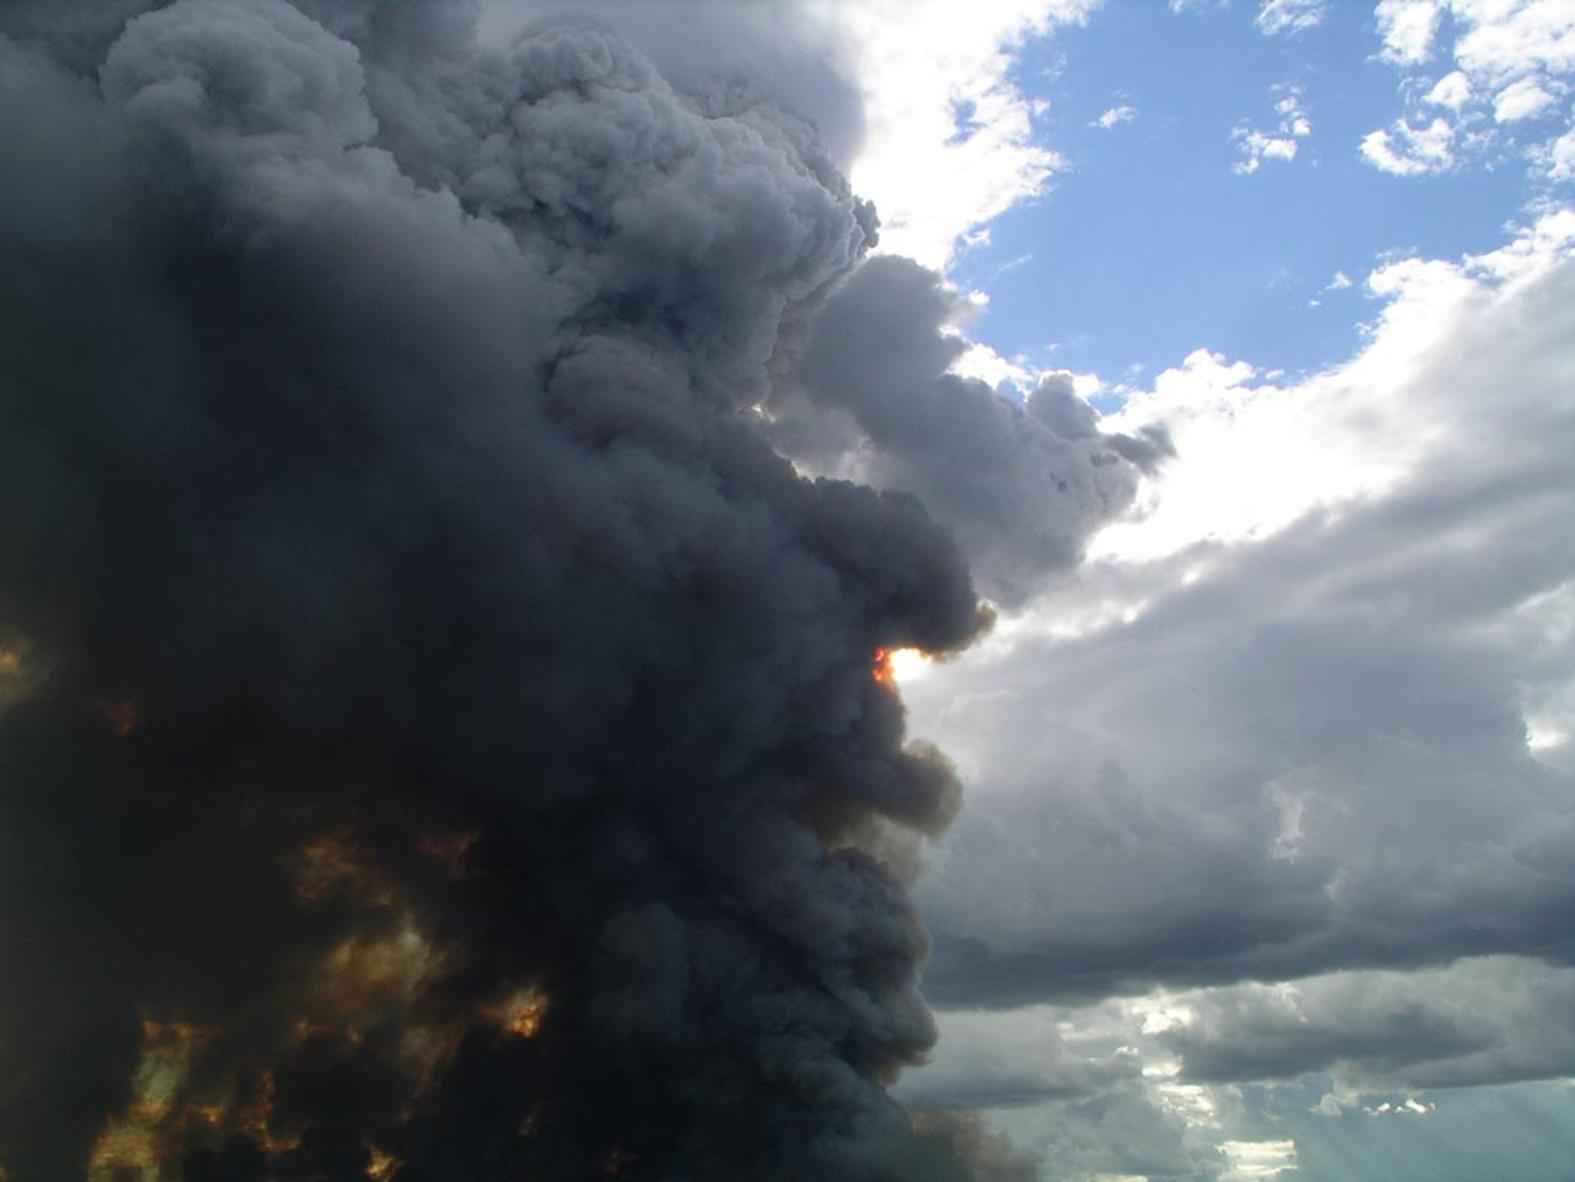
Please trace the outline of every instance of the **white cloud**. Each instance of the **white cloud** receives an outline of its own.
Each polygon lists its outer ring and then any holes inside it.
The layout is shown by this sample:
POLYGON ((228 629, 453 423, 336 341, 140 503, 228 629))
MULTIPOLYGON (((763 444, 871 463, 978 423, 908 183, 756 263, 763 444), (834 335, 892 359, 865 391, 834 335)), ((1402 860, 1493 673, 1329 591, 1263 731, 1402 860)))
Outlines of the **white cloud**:
POLYGON ((1558 100, 1534 78, 1522 78, 1500 90, 1494 97, 1493 113, 1495 121, 1503 123, 1536 117, 1558 100))
POLYGON ((1231 1165, 1220 1182, 1259 1182, 1264 1179, 1275 1179, 1283 1170, 1294 1170, 1297 1164, 1296 1142, 1287 1139, 1257 1141, 1225 1140, 1221 1146, 1231 1165))
POLYGON ((1112 128, 1122 123, 1129 122, 1135 119, 1137 115, 1137 111, 1135 107, 1128 105, 1120 105, 1106 110, 1096 119, 1090 125, 1108 129, 1112 128))
POLYGON ((1239 158, 1231 167, 1238 174, 1249 175, 1256 172, 1264 160, 1292 160, 1296 156, 1298 147, 1295 139, 1288 136, 1274 136, 1243 126, 1239 126, 1232 131, 1232 141, 1238 146, 1239 158))
POLYGON ((1528 74, 1563 75, 1575 70, 1575 9, 1565 0, 1451 0, 1454 19, 1464 31, 1456 40, 1455 59, 1466 72, 1501 82, 1528 74))
POLYGON ((1337 270, 1332 278, 1323 290, 1330 291, 1342 290, 1353 286, 1353 282, 1349 276, 1342 271, 1337 270))
POLYGON ((1429 58, 1444 6, 1443 0, 1380 0, 1375 11, 1378 28, 1383 41, 1383 56, 1389 60, 1405 64, 1421 63, 1429 58))
POLYGON ((1457 70, 1446 75, 1437 82, 1426 95, 1424 101, 1432 105, 1441 106, 1457 111, 1464 107, 1472 97, 1472 89, 1469 79, 1464 72, 1457 70))
POLYGON ((1302 103, 1302 93, 1299 87, 1283 85, 1281 97, 1274 104, 1275 110, 1281 117, 1281 128, 1298 137, 1305 137, 1311 133, 1312 128, 1302 103))
POLYGON ((977 341, 969 341, 967 349, 952 363, 951 372, 983 381, 993 388, 1000 388, 1003 384, 1023 391, 1030 390, 1038 384, 1040 372, 1031 365, 1026 357, 1007 358, 988 345, 977 341))
POLYGON ((1575 180, 1575 126, 1571 129, 1542 148, 1538 156, 1547 177, 1554 182, 1575 180))
POLYGON ((1238 151, 1238 159, 1232 166, 1234 172, 1244 175, 1254 174, 1265 160, 1291 161, 1297 155, 1299 139, 1311 135, 1312 125, 1303 105, 1301 88, 1293 84, 1278 84, 1270 89, 1276 97, 1273 106, 1279 117, 1275 131, 1268 132, 1253 128, 1244 122, 1232 129, 1231 138, 1238 151))
POLYGON ((1312 29, 1321 23, 1327 14, 1325 0, 1261 0, 1260 9, 1256 18, 1257 27, 1266 35, 1276 35, 1281 33, 1296 34, 1312 29))
MULTIPOLYGON (((1493 127, 1551 115, 1575 79, 1575 5, 1565 0, 1381 0, 1376 10, 1382 57, 1400 68, 1407 113, 1389 129, 1371 132, 1363 142, 1363 155, 1378 168, 1402 175, 1416 175, 1470 164, 1497 167, 1516 146, 1493 127), (1431 85, 1409 71, 1436 55, 1446 12, 1452 40, 1441 48, 1454 67, 1431 85), (1447 147, 1436 121, 1429 122, 1423 107, 1444 107, 1455 113, 1454 129, 1447 147)), ((1557 136, 1522 151, 1537 179, 1548 185, 1572 179, 1560 169, 1557 136)), ((1566 115, 1561 132, 1575 131, 1575 111, 1566 115)))
POLYGON ((859 48, 858 75, 865 89, 868 138, 851 176, 857 191, 874 200, 882 218, 882 249, 908 255, 934 268, 948 264, 961 237, 1038 192, 1063 163, 1060 156, 1037 141, 1034 126, 1035 103, 1009 77, 1015 51, 1028 38, 1045 34, 1058 26, 1084 22, 1101 0, 1005 0, 985 5, 960 5, 951 0, 869 0, 860 4, 815 0, 828 20, 851 31, 859 48))
POLYGON ((1444 119, 1436 118, 1427 126, 1413 127, 1403 119, 1398 120, 1387 129, 1376 130, 1365 136, 1360 145, 1360 153, 1368 162, 1382 171, 1401 176, 1417 176, 1443 172, 1454 166, 1454 128, 1444 119))

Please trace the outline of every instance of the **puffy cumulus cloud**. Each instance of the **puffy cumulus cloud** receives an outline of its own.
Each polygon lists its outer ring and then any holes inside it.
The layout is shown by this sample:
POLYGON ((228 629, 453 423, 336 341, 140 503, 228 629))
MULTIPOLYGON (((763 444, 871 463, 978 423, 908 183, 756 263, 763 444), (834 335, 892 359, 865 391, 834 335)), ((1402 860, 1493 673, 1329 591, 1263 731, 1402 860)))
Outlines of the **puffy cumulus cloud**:
POLYGON ((1532 118, 1541 114, 1557 102, 1557 97, 1535 79, 1522 78, 1499 91, 1494 98, 1493 112, 1495 121, 1502 123, 1514 122, 1532 118))
POLYGON ((1458 111, 1472 98, 1472 90, 1470 80, 1464 72, 1456 70, 1439 79, 1426 94, 1425 101, 1430 104, 1449 108, 1458 111))
POLYGON ((1539 223, 1502 250, 1453 263, 1402 259, 1368 279, 1389 301, 1364 351, 1349 364, 1290 388, 1250 385, 1250 371, 1204 354, 1136 400, 1111 429, 1164 418, 1180 455, 1154 482, 1162 509, 1136 524, 977 651, 908 687, 923 732, 946 746, 975 785, 976 806, 937 849, 921 892, 936 942, 926 988, 944 1006, 1007 1006, 1185 983, 1280 980, 1341 969, 1422 965, 1470 955, 1513 954, 1570 962, 1566 933, 1575 898, 1557 866, 1568 845, 1569 594, 1575 559, 1562 518, 1570 496, 1568 397, 1575 220, 1564 214, 1539 223))
POLYGON ((771 406, 769 432, 800 463, 880 487, 916 494, 956 534, 988 595, 1015 604, 1033 593, 1048 576, 1075 564, 1094 531, 1129 509, 1143 473, 1155 470, 1170 454, 1169 436, 1156 424, 1127 433, 1106 433, 1068 375, 1047 375, 1021 404, 978 380, 951 371, 969 347, 953 329, 969 306, 934 273, 909 260, 886 255, 865 262, 829 297, 811 327, 785 396, 771 406))
POLYGON ((1438 118, 1423 126, 1413 126, 1402 118, 1386 129, 1377 129, 1367 134, 1361 141, 1360 150, 1362 157, 1379 170, 1399 176, 1416 176, 1445 172, 1456 163, 1454 149, 1455 129, 1446 119, 1438 118))
POLYGON ((935 748, 908 741, 901 699, 870 672, 877 647, 965 648, 987 623, 958 543, 910 493, 804 476, 769 445, 756 408, 808 389, 875 439, 896 484, 928 487, 946 520, 1016 544, 986 475, 1043 495, 1033 558, 1064 562, 1161 449, 1159 432, 1102 436, 1072 393, 1043 387, 1023 410, 946 373, 951 303, 931 272, 884 258, 859 269, 875 228, 804 113, 782 109, 821 76, 795 74, 814 14, 786 21, 797 43, 770 57, 767 18, 694 8, 740 36, 745 66, 765 61, 760 88, 728 85, 650 30, 548 11, 502 40, 477 31, 478 6, 445 0, 177 0, 173 4, 6 4, 0 15, 0 483, 7 508, 0 574, 0 936, 0 999, 0 1165, 10 1182, 181 1175, 188 1182, 378 1176, 425 1182, 493 1176, 1024 1179, 1033 1164, 965 1117, 913 1121, 884 1086, 932 1047, 935 1026, 916 984, 926 943, 908 888, 917 833, 942 830, 957 807, 958 778, 935 748), (928 451, 918 424, 956 431, 957 452, 928 451), (983 461, 960 493, 941 474, 983 461))
POLYGON ((1413 64, 1425 61, 1431 56, 1433 44, 1447 0, 1379 0, 1374 10, 1377 28, 1383 44, 1382 54, 1387 60, 1404 64, 1413 64))
POLYGON ((1403 176, 1441 171, 1466 161, 1497 167, 1510 152, 1524 157, 1539 183, 1560 184, 1569 179, 1557 168, 1557 143, 1572 130, 1571 114, 1560 106, 1575 73, 1575 16, 1561 0, 1520 0, 1514 4, 1492 0, 1381 0, 1376 9, 1382 56, 1402 71, 1407 114, 1387 129, 1374 130, 1362 142, 1362 155, 1376 168, 1403 176), (1438 78, 1423 71, 1438 57, 1454 66, 1438 78), (1426 113, 1429 106, 1450 109, 1452 122, 1426 113), (1452 42, 1440 48, 1440 33, 1448 28, 1452 42))
POLYGON ((1575 126, 1572 129, 1543 147, 1533 158, 1543 166, 1549 179, 1558 182, 1564 182, 1575 179, 1575 126))

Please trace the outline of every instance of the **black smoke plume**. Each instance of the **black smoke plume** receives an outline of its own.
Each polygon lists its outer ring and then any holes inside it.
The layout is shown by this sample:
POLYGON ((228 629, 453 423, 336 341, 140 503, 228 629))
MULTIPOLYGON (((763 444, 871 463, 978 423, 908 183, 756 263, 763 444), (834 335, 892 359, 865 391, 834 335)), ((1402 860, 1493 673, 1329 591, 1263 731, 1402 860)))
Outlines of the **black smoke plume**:
POLYGON ((0 1174, 9 1182, 485 1182, 518 1179, 953 1179, 1026 1176, 1032 1168, 970 1125, 912 1121, 884 1089, 935 1037, 915 980, 926 942, 904 887, 910 833, 937 831, 956 809, 956 779, 939 753, 905 741, 901 701, 871 672, 877 649, 958 650, 987 624, 957 545, 910 494, 803 477, 770 446, 756 411, 779 381, 788 326, 802 326, 872 244, 875 226, 807 125, 734 82, 679 92, 606 24, 552 17, 503 47, 477 46, 474 5, 444 0, 14 0, 0 9, 0 996, 0 1174))

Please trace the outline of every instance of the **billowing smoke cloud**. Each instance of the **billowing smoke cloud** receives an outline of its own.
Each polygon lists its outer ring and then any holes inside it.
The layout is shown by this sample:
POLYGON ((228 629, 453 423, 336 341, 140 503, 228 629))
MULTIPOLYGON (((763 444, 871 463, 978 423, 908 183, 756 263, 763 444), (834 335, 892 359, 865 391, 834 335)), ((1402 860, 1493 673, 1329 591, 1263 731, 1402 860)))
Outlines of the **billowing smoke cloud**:
POLYGON ((818 309, 803 341, 800 363, 785 383, 772 433, 782 447, 820 470, 839 471, 876 486, 915 492, 962 542, 987 592, 1006 603, 1023 601, 1053 573, 1077 562, 1091 533, 1132 506, 1140 475, 1173 454, 1169 437, 1158 425, 1139 435, 1101 434, 1094 410, 1074 393, 1068 376, 1048 376, 1021 406, 979 382, 947 371, 968 346, 952 328, 966 315, 966 301, 945 286, 938 275, 904 258, 887 256, 864 264, 818 309))
MULTIPOLYGON (((501 49, 476 47, 473 5, 432 0, 129 0, 124 3, 13 3, 0 12, 0 496, 0 693, 0 1162, 8 1182, 570 1178, 1022 1178, 1032 1167, 964 1120, 912 1122, 884 1087, 934 1041, 915 979, 926 941, 904 889, 904 834, 939 829, 956 809, 957 783, 940 754, 905 741, 901 701, 870 672, 878 647, 964 647, 985 623, 958 546, 910 494, 802 477, 767 444, 753 411, 782 379, 783 325, 799 327, 867 249, 874 226, 804 122, 737 88, 680 94, 625 40, 586 20, 544 20, 501 49)), ((849 346, 824 338, 809 345, 807 385, 853 408, 903 469, 925 472, 882 384, 863 394, 837 371, 849 346)), ((869 265, 835 295, 840 316, 893 288, 928 308, 930 278, 869 265)), ((914 483, 966 525, 939 478, 914 483)), ((912 431, 939 421, 926 393, 912 431)))

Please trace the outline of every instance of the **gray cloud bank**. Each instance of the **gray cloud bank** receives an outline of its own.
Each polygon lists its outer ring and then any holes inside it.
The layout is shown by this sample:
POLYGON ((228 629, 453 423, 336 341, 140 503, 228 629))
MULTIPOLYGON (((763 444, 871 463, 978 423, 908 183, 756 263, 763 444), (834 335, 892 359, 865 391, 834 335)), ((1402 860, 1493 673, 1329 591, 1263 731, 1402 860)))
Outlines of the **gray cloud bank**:
POLYGON ((999 1006, 1249 978, 1281 980, 1347 968, 1437 965, 1465 955, 1514 954, 1571 964, 1575 892, 1570 767, 1558 750, 1529 751, 1524 712, 1559 697, 1575 664, 1567 618, 1575 545, 1569 528, 1570 356, 1575 269, 1565 262, 1498 303, 1478 302, 1444 338, 1402 395, 1432 440, 1418 470, 1388 495, 1318 512, 1261 543, 1201 546, 1166 561, 1085 568, 1077 584, 1036 609, 1046 621, 1102 603, 1143 605, 1132 620, 1033 642, 911 689, 926 730, 956 748, 988 799, 949 836, 923 893, 938 939, 927 987, 942 1004, 999 1006))
MULTIPOLYGON (((1575 1132, 1567 1107, 1575 1056, 1569 1025, 1575 880, 1571 875, 1575 548, 1570 531, 1575 266, 1549 226, 1486 261, 1407 266, 1409 289, 1361 362, 1287 389, 1182 391, 1183 415, 1252 415, 1249 398, 1286 406, 1286 417, 1239 433, 1254 440, 1311 420, 1339 443, 1338 415, 1352 415, 1378 455, 1406 457, 1390 483, 1253 538, 1196 543, 1162 558, 1101 558, 1041 596, 1000 637, 905 686, 919 732, 948 746, 973 789, 973 806, 937 845, 919 892, 936 944, 924 981, 944 1034, 932 1066, 904 1078, 900 1093, 921 1105, 993 1104, 996 1123, 1070 1177, 1280 1178, 1563 1178, 1575 1132)), ((1259 496, 1237 473, 1264 470, 1255 457, 1222 475, 1224 496, 1259 496)), ((1176 418, 1180 464, 1188 463, 1186 418, 1176 418)))

